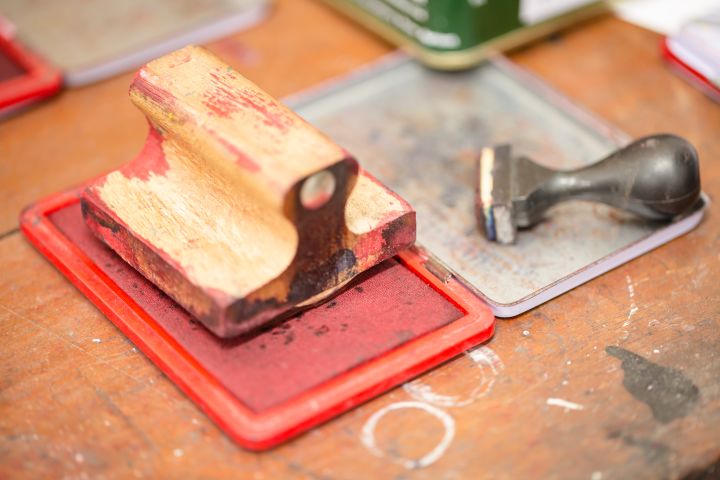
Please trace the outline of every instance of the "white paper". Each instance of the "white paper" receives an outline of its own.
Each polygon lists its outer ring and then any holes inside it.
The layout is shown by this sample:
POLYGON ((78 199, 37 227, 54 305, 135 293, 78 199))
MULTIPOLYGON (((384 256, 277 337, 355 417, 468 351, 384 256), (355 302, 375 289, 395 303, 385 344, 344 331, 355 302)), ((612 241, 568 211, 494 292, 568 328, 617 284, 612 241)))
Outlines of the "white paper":
POLYGON ((521 0, 519 16, 521 21, 527 25, 532 25, 562 14, 593 2, 595 0, 521 0))
POLYGON ((720 0, 616 0, 612 4, 615 13, 624 20, 642 27, 667 35, 673 35, 680 31, 681 27, 688 22, 695 19, 699 19, 720 7, 720 0))

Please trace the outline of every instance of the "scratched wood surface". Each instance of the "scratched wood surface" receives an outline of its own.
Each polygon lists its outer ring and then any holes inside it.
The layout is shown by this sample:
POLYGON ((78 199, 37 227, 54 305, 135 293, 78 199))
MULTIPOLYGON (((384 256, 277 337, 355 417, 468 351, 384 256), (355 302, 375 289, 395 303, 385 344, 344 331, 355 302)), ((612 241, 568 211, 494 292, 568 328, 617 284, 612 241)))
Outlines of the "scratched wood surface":
MULTIPOLYGON (((17 478, 429 478, 706 478, 720 456, 720 293, 718 286, 720 223, 712 206, 699 229, 516 319, 501 321, 492 342, 271 452, 252 455, 232 443, 14 230, 17 211, 25 203, 124 162, 139 150, 146 127, 125 97, 129 75, 69 93, 0 126, 0 228, 5 233, 0 245, 0 477, 17 478)), ((720 192, 719 138, 720 108, 667 71, 657 56, 657 36, 608 17, 518 53, 511 57, 571 97, 635 136, 662 130, 683 134, 697 145, 702 161, 703 188, 715 199, 720 192)), ((387 51, 386 46, 320 6, 297 0, 281 2, 267 24, 211 47, 239 58, 249 77, 277 96, 286 94, 352 68, 387 51)))

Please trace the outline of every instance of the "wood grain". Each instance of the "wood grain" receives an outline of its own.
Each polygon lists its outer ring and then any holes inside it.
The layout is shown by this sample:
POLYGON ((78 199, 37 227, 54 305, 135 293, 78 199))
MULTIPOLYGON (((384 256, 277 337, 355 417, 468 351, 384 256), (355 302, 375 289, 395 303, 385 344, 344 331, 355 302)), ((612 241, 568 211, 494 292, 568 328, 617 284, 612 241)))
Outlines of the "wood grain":
MULTIPOLYGON (((429 373, 407 388, 399 388, 271 452, 253 455, 234 446, 81 296, 15 233, 0 241, 0 327, 2 334, 0 373, 0 476, 19 478, 62 476, 81 478, 220 478, 225 477, 354 479, 377 478, 679 478, 708 471, 720 455, 720 292, 718 287, 720 226, 714 204, 697 230, 519 317, 501 322, 492 342, 429 373), (455 430, 444 449, 427 462, 413 462, 442 443, 448 420, 455 430)), ((657 52, 658 36, 608 17, 513 55, 514 59, 572 97, 633 135, 667 130, 688 137, 699 149, 704 190, 713 198, 720 194, 719 136, 720 108, 665 69, 657 52)), ((97 111, 86 117, 87 105, 117 105, 115 80, 72 93, 1 126, 3 150, 11 146, 14 156, 2 155, 2 168, 14 171, 1 179, 14 190, 2 200, 4 226, 12 228, 19 204, 125 160, 139 149, 143 132, 108 131, 109 120, 97 111), (51 160, 29 166, 42 151, 64 161, 55 178, 49 179, 51 160), (93 142, 69 134, 79 128, 100 134, 93 142), (131 149, 117 136, 137 142, 131 149), (33 131, 42 132, 30 143, 33 131)), ((276 76, 279 71, 301 74, 310 57, 313 65, 357 64, 385 51, 382 43, 357 31, 315 4, 279 2, 275 19, 252 32, 254 45, 276 54, 264 70, 271 93, 303 86, 295 75, 276 76), (345 32, 329 48, 319 31, 345 32), (285 26, 288 39, 288 52, 273 46, 285 26), (316 55, 294 56, 304 49, 319 49, 316 55), (301 17, 316 24, 292 25, 301 17)), ((333 72, 326 66, 303 78, 309 83, 333 72)), ((121 109, 114 121, 123 122, 133 116, 121 109)))

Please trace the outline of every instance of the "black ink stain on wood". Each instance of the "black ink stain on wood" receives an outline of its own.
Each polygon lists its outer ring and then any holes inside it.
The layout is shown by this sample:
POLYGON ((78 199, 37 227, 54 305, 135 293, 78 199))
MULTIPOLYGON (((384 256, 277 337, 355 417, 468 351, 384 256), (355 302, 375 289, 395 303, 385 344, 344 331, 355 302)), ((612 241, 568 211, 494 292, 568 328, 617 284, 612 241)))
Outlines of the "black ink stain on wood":
POLYGON ((672 452, 668 446, 660 442, 642 438, 627 434, 620 431, 612 431, 608 433, 608 438, 621 440, 626 446, 638 448, 642 451, 643 456, 648 464, 654 466, 659 470, 665 472, 668 468, 668 462, 669 456, 672 452))
POLYGON ((624 373, 623 386, 636 398, 649 406, 655 419, 663 423, 667 423, 677 418, 686 416, 697 404, 700 394, 698 387, 684 374, 679 370, 656 364, 637 354, 617 346, 609 346, 604 350, 609 354, 621 360, 624 373))

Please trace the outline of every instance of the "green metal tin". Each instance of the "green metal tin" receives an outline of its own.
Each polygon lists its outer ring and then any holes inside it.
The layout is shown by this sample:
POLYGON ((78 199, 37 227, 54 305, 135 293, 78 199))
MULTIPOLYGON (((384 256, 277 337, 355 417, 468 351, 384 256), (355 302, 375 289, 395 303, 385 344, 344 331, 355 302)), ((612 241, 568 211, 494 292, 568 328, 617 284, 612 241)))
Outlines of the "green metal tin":
POLYGON ((596 0, 325 0, 330 4, 396 43, 407 47, 426 64, 441 69, 462 69, 475 65, 493 51, 508 49, 564 27, 574 22, 597 14, 605 10, 604 2, 596 0))

